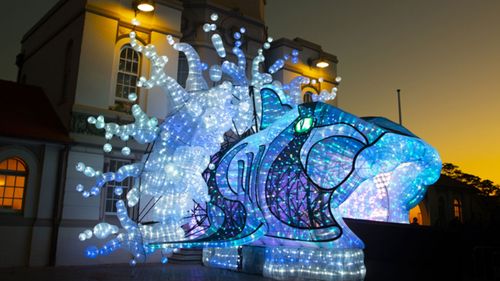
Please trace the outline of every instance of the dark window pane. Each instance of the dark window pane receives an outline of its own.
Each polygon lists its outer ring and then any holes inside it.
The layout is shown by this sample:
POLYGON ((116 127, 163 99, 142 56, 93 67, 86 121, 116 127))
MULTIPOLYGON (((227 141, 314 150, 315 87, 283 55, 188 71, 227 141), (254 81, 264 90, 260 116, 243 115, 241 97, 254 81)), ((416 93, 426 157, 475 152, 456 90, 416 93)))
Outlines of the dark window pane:
POLYGON ((133 53, 132 49, 129 47, 126 48, 127 52, 127 59, 130 60, 132 59, 133 53))
POLYGON ((115 96, 117 97, 121 97, 122 95, 122 87, 121 85, 117 85, 115 96))
POLYGON ((123 84, 126 85, 130 85, 130 75, 124 75, 124 80, 123 84))
POLYGON ((120 59, 119 66, 119 71, 124 71, 125 69, 125 61, 122 59, 120 59))
POLYGON ((122 73, 118 73, 117 83, 122 84, 123 84, 124 74, 122 73))

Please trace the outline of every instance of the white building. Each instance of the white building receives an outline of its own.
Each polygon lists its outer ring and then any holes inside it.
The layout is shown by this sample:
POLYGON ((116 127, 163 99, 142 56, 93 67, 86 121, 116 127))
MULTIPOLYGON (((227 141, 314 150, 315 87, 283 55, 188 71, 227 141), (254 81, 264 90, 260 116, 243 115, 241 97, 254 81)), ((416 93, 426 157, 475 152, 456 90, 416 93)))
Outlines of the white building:
MULTIPOLYGON (((196 48, 206 63, 215 63, 215 51, 210 47, 208 35, 202 31, 202 26, 214 12, 219 14, 220 28, 225 44, 231 44, 233 30, 244 26, 247 30, 243 50, 248 54, 255 54, 267 37, 264 19, 264 0, 246 1, 214 0, 156 0, 154 12, 135 12, 133 0, 60 0, 22 39, 22 53, 18 56, 19 84, 0 84, 0 90, 6 91, 13 86, 17 91, 36 92, 42 90, 47 97, 44 103, 32 104, 32 108, 44 107, 40 114, 48 118, 31 118, 18 126, 31 133, 15 135, 7 126, 0 133, 0 190, 9 188, 9 194, 0 192, 1 207, 0 238, 6 247, 0 253, 0 266, 28 266, 65 265, 128 262, 129 256, 121 251, 105 258, 87 259, 83 251, 90 243, 78 241, 79 233, 101 221, 117 224, 114 204, 119 198, 112 193, 112 188, 103 191, 100 197, 85 199, 74 189, 78 183, 91 187, 93 181, 74 170, 78 161, 104 171, 112 171, 124 164, 141 159, 146 147, 115 140, 111 141, 113 152, 103 153, 102 146, 106 143, 102 133, 86 123, 88 116, 102 115, 109 121, 126 123, 132 120, 127 99, 128 93, 137 92, 139 103, 148 115, 163 119, 169 111, 169 102, 159 89, 144 90, 136 88, 135 81, 141 76, 149 76, 150 62, 130 47, 128 35, 134 29, 141 44, 154 44, 159 54, 167 55, 169 59, 165 72, 173 78, 185 79, 186 70, 185 61, 165 40, 166 35, 172 35, 176 41, 188 42, 196 48), (121 155, 120 150, 126 144, 133 150, 129 157, 121 155), (45 138, 44 134, 51 130, 58 132, 50 138, 45 138), (23 194, 19 196, 9 195, 22 188, 23 194), (39 128, 28 128, 26 123, 39 124, 39 128), (140 21, 138 27, 131 24, 133 17, 140 21), (17 184, 16 177, 25 180, 17 184), (57 125, 43 127, 48 123, 57 125), (38 88, 23 85, 34 85, 38 88)), ((284 70, 275 77, 285 82, 300 74, 315 79, 316 83, 304 87, 304 92, 318 93, 323 89, 331 90, 335 83, 337 57, 323 52, 319 46, 301 39, 289 40, 282 39, 275 42, 268 53, 271 62, 285 52, 296 48, 301 52, 299 65, 287 64, 284 70), (321 70, 313 64, 319 59, 326 59, 331 64, 321 70)), ((129 211, 132 217, 143 220, 145 205, 129 211)), ((114 183, 129 188, 133 182, 114 183)), ((13 108, 23 101, 12 101, 13 108)))

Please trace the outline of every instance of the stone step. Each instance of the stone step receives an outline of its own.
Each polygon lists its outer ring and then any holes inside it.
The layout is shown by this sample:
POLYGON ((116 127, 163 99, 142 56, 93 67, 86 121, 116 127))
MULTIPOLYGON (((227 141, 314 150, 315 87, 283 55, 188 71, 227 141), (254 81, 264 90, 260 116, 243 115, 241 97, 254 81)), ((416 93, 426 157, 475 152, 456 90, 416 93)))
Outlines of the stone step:
POLYGON ((175 253, 170 257, 169 258, 169 263, 176 264, 202 264, 202 250, 200 249, 180 249, 179 251, 175 253))

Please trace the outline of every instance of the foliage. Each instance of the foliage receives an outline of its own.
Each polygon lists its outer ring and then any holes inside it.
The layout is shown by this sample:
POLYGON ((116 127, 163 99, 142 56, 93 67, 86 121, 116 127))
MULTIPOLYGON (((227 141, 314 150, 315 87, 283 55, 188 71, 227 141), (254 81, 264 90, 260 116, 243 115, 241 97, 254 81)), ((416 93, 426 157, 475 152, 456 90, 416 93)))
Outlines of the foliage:
POLYGON ((500 185, 494 184, 491 180, 485 179, 484 180, 477 176, 470 174, 462 172, 459 167, 451 163, 443 163, 442 169, 441 173, 449 177, 476 188, 482 196, 495 196, 500 195, 500 185))

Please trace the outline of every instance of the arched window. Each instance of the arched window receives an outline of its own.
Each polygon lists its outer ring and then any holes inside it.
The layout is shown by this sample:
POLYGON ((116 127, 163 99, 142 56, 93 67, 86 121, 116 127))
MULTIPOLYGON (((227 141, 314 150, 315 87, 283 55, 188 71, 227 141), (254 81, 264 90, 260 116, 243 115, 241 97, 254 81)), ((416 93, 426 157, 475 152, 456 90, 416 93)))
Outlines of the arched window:
POLYGON ((312 95, 313 95, 312 93, 308 91, 309 92, 304 93, 303 98, 303 103, 309 103, 313 102, 312 95))
POLYGON ((419 205, 417 205, 409 211, 409 220, 411 224, 415 224, 422 225, 423 223, 422 214, 421 209, 419 205))
POLYGON ((134 93, 138 94, 138 89, 136 85, 140 74, 140 54, 134 50, 129 44, 124 45, 120 51, 120 56, 118 69, 116 86, 115 95, 115 101, 116 109, 122 111, 128 111, 130 104, 128 100, 128 96, 130 93, 134 93))
POLYGON ((9 158, 0 162, 0 207, 3 208, 12 209, 16 211, 22 211, 28 173, 26 164, 20 158, 9 158))
POLYGON ((313 102, 313 95, 317 95, 319 94, 317 89, 312 86, 308 85, 303 87, 302 86, 303 99, 303 103, 308 103, 313 102))
POLYGON ((189 68, 186 56, 185 55, 183 52, 179 52, 178 63, 178 70, 177 75, 178 79, 177 79, 179 84, 183 87, 187 86, 186 85, 186 81, 189 73, 189 68))
POLYGON ((462 205, 460 200, 458 199, 454 199, 453 201, 454 217, 462 221, 462 205))

